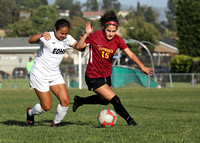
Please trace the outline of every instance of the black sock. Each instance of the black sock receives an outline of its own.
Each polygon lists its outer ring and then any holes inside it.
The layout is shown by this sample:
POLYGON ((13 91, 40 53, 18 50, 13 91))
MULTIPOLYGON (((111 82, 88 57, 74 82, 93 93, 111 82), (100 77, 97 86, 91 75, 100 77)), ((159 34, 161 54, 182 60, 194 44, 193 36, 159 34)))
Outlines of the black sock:
POLYGON ((86 97, 81 97, 79 101, 81 102, 79 103, 83 105, 84 104, 95 104, 108 105, 109 103, 109 101, 104 100, 99 97, 99 95, 94 95, 86 97))
POLYGON ((124 107, 121 103, 121 102, 118 96, 116 95, 111 99, 110 103, 114 106, 115 111, 123 118, 128 122, 131 118, 132 120, 132 118, 124 107))

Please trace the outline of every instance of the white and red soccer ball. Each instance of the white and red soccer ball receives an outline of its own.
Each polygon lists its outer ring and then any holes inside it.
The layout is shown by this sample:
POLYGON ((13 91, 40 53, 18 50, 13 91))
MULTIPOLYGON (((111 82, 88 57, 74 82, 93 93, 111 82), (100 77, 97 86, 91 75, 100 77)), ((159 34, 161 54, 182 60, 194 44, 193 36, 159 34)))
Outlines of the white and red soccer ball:
POLYGON ((98 121, 102 128, 103 127, 112 127, 116 124, 117 120, 117 115, 113 110, 109 109, 105 109, 101 111, 98 116, 98 121))

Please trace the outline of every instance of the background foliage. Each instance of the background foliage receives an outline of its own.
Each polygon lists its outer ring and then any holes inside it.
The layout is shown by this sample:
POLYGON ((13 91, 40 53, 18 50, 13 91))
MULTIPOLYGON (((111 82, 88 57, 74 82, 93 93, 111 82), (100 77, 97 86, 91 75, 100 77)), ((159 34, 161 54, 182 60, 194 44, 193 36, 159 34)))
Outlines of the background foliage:
POLYGON ((178 41, 178 45, 179 53, 195 57, 198 57, 200 54, 200 43, 199 45, 200 37, 200 25, 199 27, 200 19, 200 1, 198 0, 188 1, 190 0, 180 0, 176 3, 177 5, 176 14, 177 30, 179 39, 178 41))
POLYGON ((20 11, 16 4, 17 3, 15 3, 11 0, 1 0, 0 3, 0 28, 6 28, 7 24, 14 23, 18 21, 19 19, 19 13, 20 11))
POLYGON ((173 73, 189 73, 191 70, 192 65, 193 61, 193 58, 189 56, 185 55, 178 55, 173 58, 172 59, 170 63, 171 71, 173 73))

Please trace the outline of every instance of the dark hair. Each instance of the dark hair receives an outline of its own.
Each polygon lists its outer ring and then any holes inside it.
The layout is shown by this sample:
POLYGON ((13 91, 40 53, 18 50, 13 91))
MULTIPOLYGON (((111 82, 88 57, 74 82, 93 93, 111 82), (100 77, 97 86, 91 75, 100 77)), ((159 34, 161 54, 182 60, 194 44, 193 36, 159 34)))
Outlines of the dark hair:
POLYGON ((108 10, 110 11, 106 11, 102 16, 101 15, 100 22, 103 27, 107 27, 106 23, 110 21, 113 21, 117 23, 118 25, 119 23, 114 11, 112 10, 108 10))
POLYGON ((70 28, 70 23, 65 19, 60 19, 56 21, 55 26, 56 30, 59 30, 61 28, 66 27, 70 28))

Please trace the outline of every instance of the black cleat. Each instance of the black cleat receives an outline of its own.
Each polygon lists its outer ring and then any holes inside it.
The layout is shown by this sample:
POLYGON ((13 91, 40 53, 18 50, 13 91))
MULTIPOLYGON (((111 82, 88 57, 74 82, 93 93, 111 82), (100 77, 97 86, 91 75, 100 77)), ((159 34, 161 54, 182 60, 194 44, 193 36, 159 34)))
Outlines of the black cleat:
POLYGON ((57 123, 56 125, 53 121, 51 124, 51 127, 59 127, 63 126, 62 123, 57 123))
POLYGON ((138 125, 134 120, 132 117, 127 123, 128 123, 128 125, 132 126, 130 125, 134 126, 137 126, 138 125))
POLYGON ((30 108, 27 108, 27 122, 28 126, 33 126, 34 124, 34 116, 30 116, 28 112, 33 108, 28 107, 30 108))
POLYGON ((80 105, 81 107, 81 104, 79 104, 78 100, 80 100, 81 96, 80 98, 77 94, 74 98, 73 111, 73 112, 77 112, 75 111, 77 110, 80 105))

